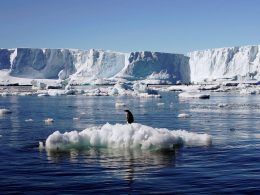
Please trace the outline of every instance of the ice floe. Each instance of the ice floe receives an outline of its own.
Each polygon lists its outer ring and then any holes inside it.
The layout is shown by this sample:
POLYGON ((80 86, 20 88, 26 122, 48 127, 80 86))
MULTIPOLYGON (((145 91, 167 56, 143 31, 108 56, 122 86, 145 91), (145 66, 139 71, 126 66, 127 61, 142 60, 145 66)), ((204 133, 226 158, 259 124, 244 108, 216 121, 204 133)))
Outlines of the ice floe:
POLYGON ((192 115, 184 113, 180 113, 180 115, 179 113, 177 117, 180 118, 188 118, 192 115))
POLYGON ((54 121, 54 119, 52 118, 48 118, 43 121, 47 124, 52 124, 54 121))
POLYGON ((31 119, 25 119, 25 122, 33 122, 33 119, 29 118, 31 119))
POLYGON ((12 112, 11 110, 5 108, 1 108, 3 109, 0 109, 0 115, 9 114, 13 113, 12 112))
POLYGON ((178 95, 180 98, 194 98, 205 99, 209 99, 210 97, 210 95, 208 94, 199 93, 191 92, 183 92, 178 95))
POLYGON ((47 150, 66 150, 74 148, 76 149, 94 147, 130 149, 158 150, 161 149, 172 149, 176 146, 182 145, 185 146, 207 146, 212 143, 212 139, 210 135, 206 134, 201 134, 190 132, 183 130, 171 130, 164 128, 155 128, 137 123, 127 124, 111 124, 107 123, 100 126, 91 127, 79 132, 77 131, 73 131, 62 133, 56 131, 47 137, 46 141, 45 146, 47 150))

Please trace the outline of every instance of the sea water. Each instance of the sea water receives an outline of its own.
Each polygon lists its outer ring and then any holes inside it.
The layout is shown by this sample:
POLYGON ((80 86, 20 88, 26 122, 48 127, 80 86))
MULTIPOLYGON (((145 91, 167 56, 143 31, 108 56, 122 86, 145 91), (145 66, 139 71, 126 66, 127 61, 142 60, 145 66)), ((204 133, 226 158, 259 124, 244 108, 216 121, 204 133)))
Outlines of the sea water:
POLYGON ((176 93, 162 93, 162 98, 110 97, 67 96, 49 97, 41 97, 29 96, 23 97, 13 96, 0 98, 0 108, 9 109, 13 113, 0 115, 0 193, 59 193, 74 194, 105 193, 109 194, 122 193, 126 194, 155 193, 260 193, 260 157, 259 153, 260 143, 260 96, 255 95, 243 96, 233 93, 211 93, 210 99, 179 99, 176 93), (94 147, 72 147, 65 151, 47 151, 43 146, 39 147, 39 141, 45 145, 46 139, 56 131, 62 133, 75 131, 80 132, 87 128, 93 128, 107 124, 112 125, 126 125, 124 109, 129 109, 133 113, 136 123, 154 128, 164 128, 168 131, 183 130, 191 133, 211 135, 212 143, 198 146, 188 145, 181 145, 168 150, 155 150, 138 148, 94 147), (53 119, 55 122, 45 123, 47 118, 53 119), (190 117, 178 117, 180 113, 190 117))

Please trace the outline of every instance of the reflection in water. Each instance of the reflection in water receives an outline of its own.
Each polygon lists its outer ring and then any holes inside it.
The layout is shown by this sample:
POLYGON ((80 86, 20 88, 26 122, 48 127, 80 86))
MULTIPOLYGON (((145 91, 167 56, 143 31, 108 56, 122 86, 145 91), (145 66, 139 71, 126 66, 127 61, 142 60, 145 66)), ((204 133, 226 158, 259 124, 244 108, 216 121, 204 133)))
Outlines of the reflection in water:
POLYGON ((166 167, 175 167, 176 149, 172 150, 153 151, 135 150, 106 149, 102 149, 92 148, 93 149, 81 150, 77 150, 73 149, 68 151, 59 152, 55 151, 47 151, 48 160, 52 163, 58 163, 61 161, 68 161, 71 163, 83 163, 87 166, 99 166, 103 169, 105 173, 124 180, 128 182, 130 188, 135 179, 139 179, 147 175, 151 172, 157 172, 157 170, 166 167))

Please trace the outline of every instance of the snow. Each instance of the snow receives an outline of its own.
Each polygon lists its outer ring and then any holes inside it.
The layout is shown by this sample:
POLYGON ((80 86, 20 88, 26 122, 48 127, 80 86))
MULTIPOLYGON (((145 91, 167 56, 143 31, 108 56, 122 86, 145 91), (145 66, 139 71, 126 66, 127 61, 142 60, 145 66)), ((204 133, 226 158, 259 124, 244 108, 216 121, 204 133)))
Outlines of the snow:
POLYGON ((66 150, 74 148, 102 147, 107 148, 135 149, 151 150, 168 149, 173 149, 173 147, 178 145, 191 146, 206 146, 211 144, 212 142, 211 136, 207 134, 199 134, 182 130, 169 130, 165 128, 155 128, 137 123, 129 124, 111 124, 107 123, 100 126, 91 127, 79 132, 77 131, 72 131, 63 133, 63 134, 58 131, 56 131, 47 137, 45 147, 48 150, 66 150))

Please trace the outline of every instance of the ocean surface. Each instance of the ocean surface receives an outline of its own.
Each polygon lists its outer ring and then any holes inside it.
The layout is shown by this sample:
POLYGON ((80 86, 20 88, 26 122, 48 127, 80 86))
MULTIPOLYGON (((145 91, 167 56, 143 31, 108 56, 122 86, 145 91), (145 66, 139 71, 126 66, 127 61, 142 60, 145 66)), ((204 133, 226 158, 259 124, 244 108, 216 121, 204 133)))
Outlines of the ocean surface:
POLYGON ((178 98, 177 93, 164 92, 161 99, 129 97, 92 97, 80 96, 40 97, 32 96, 20 97, 16 96, 6 97, 0 97, 0 108, 9 108, 13 113, 0 116, 0 194, 18 193, 31 194, 89 194, 93 193, 120 194, 175 193, 180 194, 192 193, 217 194, 227 193, 240 194, 260 194, 260 95, 241 96, 235 93, 211 93, 211 98, 206 100, 196 99, 188 99, 182 100, 178 98), (182 129, 191 132, 206 133, 212 136, 212 145, 201 147, 181 147, 171 151, 130 150, 101 148, 93 148, 81 150, 74 149, 67 152, 48 152, 43 149, 39 149, 39 141, 45 142, 46 138, 56 130, 62 132, 76 130, 80 131, 88 127, 106 124, 125 123, 124 107, 116 107, 115 102, 124 102, 134 115, 136 122, 156 128, 166 128, 170 130, 182 129), (54 123, 49 124, 43 123, 47 117, 55 119, 54 123), (190 114, 190 118, 177 118, 180 113, 190 114), (33 121, 25 122, 26 119, 33 119, 33 121))

